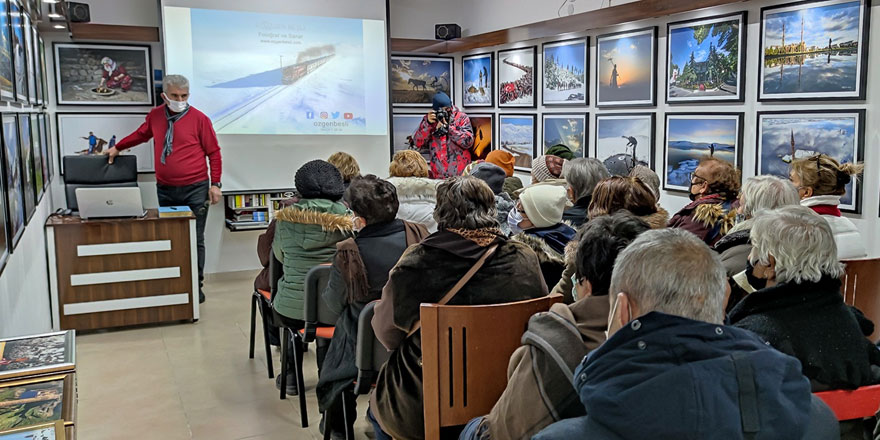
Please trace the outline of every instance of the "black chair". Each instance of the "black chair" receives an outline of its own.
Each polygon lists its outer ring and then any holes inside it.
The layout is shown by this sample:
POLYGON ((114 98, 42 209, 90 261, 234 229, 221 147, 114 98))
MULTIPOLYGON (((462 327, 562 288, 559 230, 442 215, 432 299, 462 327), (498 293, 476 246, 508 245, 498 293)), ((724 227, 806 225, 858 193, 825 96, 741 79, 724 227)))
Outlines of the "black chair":
MULTIPOLYGON (((358 318, 358 327, 355 364, 358 370, 357 379, 347 388, 342 392, 342 405, 343 409, 347 408, 350 401, 355 400, 358 395, 364 395, 369 393, 375 385, 378 373, 381 368, 387 361, 391 353, 377 340, 371 324, 377 300, 365 306, 358 318)), ((346 440, 354 440, 353 427, 355 420, 349 420, 347 412, 343 410, 346 428, 346 440)), ((330 440, 330 429, 326 429, 326 426, 330 426, 330 413, 327 413, 327 418, 323 440, 330 440)))
POLYGON ((264 310, 272 310, 272 299, 277 289, 278 282, 283 272, 282 263, 275 257, 270 247, 269 279, 270 281, 270 288, 269 292, 255 288, 251 298, 250 336, 249 353, 249 358, 253 360, 255 347, 256 311, 259 307, 261 317, 265 347, 268 376, 270 379, 274 378, 274 372, 269 340, 270 325, 273 323, 274 319, 272 315, 267 316, 264 310))
POLYGON ((70 155, 63 157, 63 164, 66 200, 68 208, 74 211, 78 211, 78 206, 76 198, 76 188, 137 187, 137 158, 133 155, 121 155, 116 157, 113 164, 109 164, 107 156, 83 155, 70 155))
POLYGON ((328 331, 326 325, 322 327, 318 321, 319 317, 335 324, 339 316, 327 310, 326 304, 320 297, 328 282, 331 266, 326 264, 313 267, 306 275, 304 285, 304 319, 306 328, 295 330, 279 324, 282 329, 281 375, 281 388, 280 395, 281 399, 286 399, 287 363, 287 357, 292 350, 294 358, 294 364, 301 414, 302 428, 308 427, 308 420, 303 372, 299 365, 301 365, 300 354, 296 349, 289 350, 291 339, 300 341, 302 345, 314 341, 314 337, 307 341, 305 335, 310 334, 320 337, 328 336, 332 339, 333 329, 331 325, 328 331))

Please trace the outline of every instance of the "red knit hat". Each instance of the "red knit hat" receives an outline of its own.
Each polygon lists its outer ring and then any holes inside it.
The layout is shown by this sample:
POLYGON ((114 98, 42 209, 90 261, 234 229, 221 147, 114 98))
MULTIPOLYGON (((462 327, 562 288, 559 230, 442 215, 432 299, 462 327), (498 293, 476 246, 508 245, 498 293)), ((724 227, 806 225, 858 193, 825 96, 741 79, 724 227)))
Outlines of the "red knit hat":
POLYGON ((486 158, 486 162, 492 163, 498 166, 504 170, 507 177, 513 176, 514 170, 515 159, 513 155, 503 150, 494 150, 489 153, 486 158))

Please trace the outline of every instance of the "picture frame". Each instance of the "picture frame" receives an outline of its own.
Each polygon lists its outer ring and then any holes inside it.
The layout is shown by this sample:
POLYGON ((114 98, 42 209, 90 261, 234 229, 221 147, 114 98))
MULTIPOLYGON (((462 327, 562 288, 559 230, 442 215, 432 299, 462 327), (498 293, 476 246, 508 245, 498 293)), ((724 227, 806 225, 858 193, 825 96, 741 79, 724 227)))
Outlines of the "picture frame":
POLYGON ((747 47, 747 11, 734 13, 676 22, 667 24, 666 91, 666 102, 670 104, 745 102, 745 74, 747 47), (700 55, 699 60, 694 57, 695 53, 700 55), (690 59, 686 54, 690 51, 690 59))
POLYGON ((51 160, 52 155, 50 154, 49 139, 46 128, 45 114, 40 113, 36 115, 37 122, 39 143, 41 152, 41 156, 43 168, 43 176, 44 190, 49 186, 52 177, 51 172, 52 167, 51 160))
POLYGON ((23 427, 0 432, 0 440, 67 440, 66 432, 66 428, 63 421, 56 421, 56 422, 23 427))
POLYGON ((21 171, 25 211, 25 224, 29 223, 35 212, 36 208, 36 177, 34 171, 34 163, 30 124, 30 119, 27 113, 18 113, 16 116, 19 128, 18 132, 19 140, 19 164, 21 171))
POLYGON ((0 339, 0 358, 8 361, 0 366, 0 381, 4 381, 19 378, 74 371, 76 366, 75 341, 75 329, 63 331, 0 339))
POLYGON ((64 43, 54 42, 53 46, 56 105, 153 106, 153 71, 151 61, 151 50, 149 45, 134 45, 83 43, 64 43), (102 63, 105 59, 114 64, 109 65, 112 72, 107 71, 102 63))
POLYGON ((545 154, 548 149, 554 145, 561 144, 569 148, 574 154, 575 158, 587 157, 588 144, 587 139, 587 135, 589 131, 589 113, 544 113, 542 116, 542 131, 541 154, 545 154))
MULTIPOLYGON (((842 162, 864 162, 865 154, 865 139, 866 111, 862 109, 844 110, 761 111, 757 113, 756 130, 756 153, 755 169, 756 175, 772 174, 788 180, 790 163, 796 159, 803 159, 819 153, 826 154, 842 162)), ((847 193, 841 198, 840 211, 858 214, 862 214, 863 182, 853 179, 847 186, 847 193)))
MULTIPOLYGON (((411 143, 411 138, 421 123, 425 115, 421 114, 407 113, 394 113, 392 117, 391 150, 391 159, 399 151, 411 149, 418 151, 411 143)), ((422 153, 423 157, 427 156, 426 161, 429 162, 429 158, 426 154, 422 153)))
POLYGON ((498 115, 498 138, 497 149, 505 150, 513 155, 515 159, 514 170, 524 172, 530 172, 533 157, 538 156, 537 141, 537 114, 525 114, 509 113, 498 115))
POLYGON ((42 107, 45 103, 44 97, 44 93, 42 85, 42 64, 40 60, 42 54, 41 54, 38 42, 38 33, 36 25, 33 25, 30 29, 32 34, 31 45, 33 49, 32 53, 33 53, 34 78, 36 99, 35 104, 42 107))
POLYGON ((619 113, 597 114, 595 119, 596 133, 591 156, 603 162, 608 170, 615 169, 622 162, 631 169, 636 164, 643 164, 656 171, 655 159, 656 155, 656 113, 619 113), (630 147, 635 154, 629 152, 630 147))
POLYGON ((544 43, 542 47, 542 67, 541 71, 542 93, 542 106, 586 106, 589 99, 589 37, 581 38, 544 43))
POLYGON ((27 69, 25 41, 22 23, 22 9, 19 0, 9 0, 9 18, 11 31, 13 52, 13 65, 15 81, 14 87, 15 91, 16 102, 21 103, 27 103, 28 98, 27 81, 27 69))
POLYGON ((72 426, 75 418, 75 392, 74 373, 65 374, 31 377, 18 380, 0 383, 0 432, 13 428, 44 425, 48 423, 62 422, 66 426, 72 426), (12 415, 10 408, 23 405, 26 410, 12 415), (29 414, 28 408, 41 406, 41 411, 29 414))
POLYGON ((391 100, 394 107, 414 107, 431 108, 434 94, 441 91, 446 93, 455 104, 455 92, 454 60, 452 57, 392 55, 390 65, 391 100))
POLYGON ((462 93, 463 95, 462 106, 468 108, 495 107, 495 56, 494 52, 477 54, 464 56, 462 58, 462 93))
POLYGON ((39 117, 41 125, 42 134, 45 138, 45 144, 48 173, 47 186, 53 180, 55 173, 54 161, 55 155, 55 149, 52 144, 52 138, 50 135, 50 129, 49 127, 50 121, 46 113, 41 113, 39 117))
POLYGON ((33 169, 36 206, 38 205, 44 193, 45 187, 45 171, 43 164, 42 148, 40 142, 39 127, 35 113, 28 113, 27 115, 31 132, 31 155, 33 159, 33 169))
POLYGON ((27 12, 22 11, 22 32, 24 36, 26 72, 27 92, 27 104, 34 105, 37 103, 37 96, 36 91, 34 53, 33 38, 33 34, 30 17, 27 12))
POLYGON ((869 5, 865 0, 808 0, 797 2, 761 8, 759 69, 758 76, 758 101, 787 100, 811 101, 822 100, 865 100, 867 87, 870 18, 869 5), (785 44, 786 27, 795 26, 792 43, 785 44), (822 20, 835 15, 835 20, 822 20))
POLYGON ((663 190, 688 193, 690 185, 690 175, 697 167, 700 158, 709 154, 733 164, 737 169, 741 169, 743 150, 742 146, 744 113, 713 113, 666 113, 664 129, 664 157, 663 190), (706 132, 713 134, 707 138, 706 132))
POLYGON ((24 194, 20 162, 20 154, 18 134, 18 123, 15 114, 3 113, 0 117, 2 124, 3 147, 4 187, 7 196, 6 206, 8 230, 7 234, 10 253, 14 251, 25 229, 25 213, 24 194))
POLYGON ((536 92, 537 46, 529 46, 502 50, 498 51, 497 62, 497 67, 498 108, 536 108, 537 101, 535 96, 536 92))
MULTIPOLYGON (((63 162, 62 158, 67 155, 88 154, 101 154, 138 128, 144 122, 147 113, 80 113, 58 112, 56 117, 59 153, 59 164, 61 168, 60 172, 64 176, 63 162), (91 148, 90 132, 95 134, 95 147, 91 148)), ((120 153, 136 155, 138 159, 138 173, 151 173, 155 171, 154 143, 152 139, 143 144, 125 150, 120 153)))
POLYGON ((7 208, 9 197, 7 192, 6 161, 4 151, 6 147, 0 147, 0 274, 2 274, 9 257, 13 250, 13 245, 12 226, 10 223, 10 215, 7 208))
POLYGON ((625 107, 656 106, 657 87, 657 26, 606 34, 596 37, 597 44, 596 89, 596 106, 602 108, 625 107), (625 63, 618 70, 617 67, 621 62, 625 63))
POLYGON ((46 62, 45 51, 45 45, 42 36, 38 35, 38 48, 39 60, 41 64, 41 85, 43 96, 43 104, 44 110, 48 105, 49 98, 48 83, 48 74, 46 62))
POLYGON ((471 151, 472 155, 474 161, 481 160, 485 160, 488 154, 496 148, 495 117, 495 113, 475 113, 473 114, 468 114, 474 134, 474 144, 471 151))
POLYGON ((14 102, 16 98, 15 93, 15 70, 13 66, 13 40, 10 22, 10 4, 9 0, 0 0, 0 46, 0 81, 0 101, 5 102, 14 102))

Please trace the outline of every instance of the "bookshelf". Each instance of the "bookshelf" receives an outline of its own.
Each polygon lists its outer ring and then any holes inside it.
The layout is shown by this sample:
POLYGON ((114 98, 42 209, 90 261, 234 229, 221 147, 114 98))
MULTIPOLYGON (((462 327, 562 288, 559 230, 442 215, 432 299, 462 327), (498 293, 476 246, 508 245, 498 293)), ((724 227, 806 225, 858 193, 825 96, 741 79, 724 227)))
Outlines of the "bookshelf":
POLYGON ((277 211, 281 208, 281 204, 284 200, 292 198, 294 194, 294 189, 282 189, 284 190, 264 191, 224 192, 225 208, 225 224, 227 229, 234 232, 260 230, 266 229, 277 211))

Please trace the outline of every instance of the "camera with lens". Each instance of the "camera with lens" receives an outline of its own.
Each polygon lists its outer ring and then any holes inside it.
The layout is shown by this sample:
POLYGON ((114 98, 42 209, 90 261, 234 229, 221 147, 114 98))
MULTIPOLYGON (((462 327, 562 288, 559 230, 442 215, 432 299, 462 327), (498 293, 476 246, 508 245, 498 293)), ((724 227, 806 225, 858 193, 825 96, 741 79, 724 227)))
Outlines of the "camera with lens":
POLYGON ((437 127, 434 132, 434 136, 444 136, 448 134, 448 127, 450 116, 449 110, 442 108, 435 112, 438 123, 442 124, 437 127))

